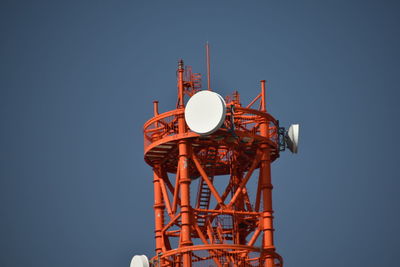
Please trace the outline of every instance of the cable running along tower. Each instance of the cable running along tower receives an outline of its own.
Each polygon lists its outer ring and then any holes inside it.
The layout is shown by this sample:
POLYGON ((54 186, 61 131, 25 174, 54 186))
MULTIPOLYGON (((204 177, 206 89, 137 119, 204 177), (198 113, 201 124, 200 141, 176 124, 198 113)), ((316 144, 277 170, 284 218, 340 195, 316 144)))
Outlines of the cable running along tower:
POLYGON ((246 106, 242 105, 239 93, 223 98, 210 89, 209 53, 207 44, 208 85, 206 90, 201 90, 201 75, 193 72, 190 66, 185 67, 183 61, 179 61, 177 72, 177 108, 159 115, 158 102, 154 100, 154 116, 144 124, 144 159, 153 168, 155 232, 156 255, 148 262, 146 256, 135 256, 130 266, 174 266, 179 267, 202 266, 250 266, 283 267, 283 262, 274 245, 274 236, 272 200, 271 163, 279 157, 280 152, 288 148, 296 154, 299 128, 297 124, 293 125, 286 131, 273 116, 267 112, 265 80, 261 81, 259 94, 246 106), (251 183, 256 190, 252 196, 247 188, 251 183))

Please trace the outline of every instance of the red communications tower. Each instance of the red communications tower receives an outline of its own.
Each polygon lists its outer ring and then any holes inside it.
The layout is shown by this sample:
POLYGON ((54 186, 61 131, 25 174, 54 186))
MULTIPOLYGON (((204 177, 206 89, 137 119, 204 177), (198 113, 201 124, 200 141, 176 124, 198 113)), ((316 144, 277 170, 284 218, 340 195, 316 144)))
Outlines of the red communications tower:
MULTIPOLYGON (((191 72, 191 67, 185 67, 181 59, 177 71, 178 93, 176 109, 160 114, 158 110, 158 102, 154 100, 154 116, 144 124, 144 159, 153 169, 156 256, 149 261, 151 266, 177 266, 181 267, 198 266, 255 266, 278 267, 284 266, 282 258, 276 251, 274 243, 274 236, 272 200, 271 163, 278 158, 285 145, 284 129, 279 127, 279 122, 267 112, 265 80, 261 81, 259 94, 247 106, 243 106, 238 92, 226 98, 226 115, 221 127, 211 134, 201 135, 190 130, 185 120, 185 97, 190 98, 201 89, 201 75, 191 72), (252 196, 246 188, 251 183, 258 186, 252 196), (257 103, 259 108, 253 108, 257 103)), ((210 89, 208 76, 208 91, 210 89)))

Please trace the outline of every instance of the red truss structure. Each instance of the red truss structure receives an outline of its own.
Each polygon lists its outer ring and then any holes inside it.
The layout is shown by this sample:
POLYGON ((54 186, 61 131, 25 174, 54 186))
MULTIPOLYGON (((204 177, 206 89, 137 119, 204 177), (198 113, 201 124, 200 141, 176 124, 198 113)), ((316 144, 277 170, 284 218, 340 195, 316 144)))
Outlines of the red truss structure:
POLYGON ((201 74, 192 73, 190 66, 185 68, 181 60, 177 69, 178 88, 178 96, 176 109, 160 114, 158 112, 158 102, 154 101, 154 116, 144 124, 144 159, 153 169, 155 230, 156 255, 150 260, 151 266, 177 266, 181 267, 198 266, 254 266, 283 267, 282 257, 275 251, 273 235, 273 222, 271 168, 271 163, 279 157, 280 150, 279 139, 279 122, 267 112, 265 97, 265 81, 261 81, 260 92, 246 107, 241 105, 239 93, 235 92, 232 96, 226 98, 227 108, 226 118, 222 127, 211 135, 201 136, 191 131, 186 124, 184 119, 185 105, 185 96, 190 97, 201 88, 201 74), (257 190, 254 196, 250 196, 247 187, 250 180, 257 183, 257 190), (217 191, 216 184, 217 179, 225 180, 224 190, 217 191), (258 101, 258 108, 253 107, 258 101))

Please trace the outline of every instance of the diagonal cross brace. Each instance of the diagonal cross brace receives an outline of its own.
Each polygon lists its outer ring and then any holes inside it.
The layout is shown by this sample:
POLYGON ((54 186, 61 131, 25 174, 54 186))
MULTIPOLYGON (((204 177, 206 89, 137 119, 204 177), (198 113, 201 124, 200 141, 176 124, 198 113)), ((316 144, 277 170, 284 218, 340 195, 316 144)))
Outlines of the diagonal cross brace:
POLYGON ((210 189, 211 192, 214 196, 218 203, 221 207, 225 207, 225 205, 223 202, 223 201, 215 188, 213 184, 210 180, 208 176, 202 167, 199 161, 194 153, 192 153, 192 158, 199 172, 203 179, 207 184, 210 189))
POLYGON ((252 164, 245 177, 241 182, 238 189, 236 191, 228 205, 228 207, 232 207, 235 202, 239 196, 242 192, 250 178, 253 172, 259 164, 261 156, 261 153, 257 152, 257 154, 252 164))

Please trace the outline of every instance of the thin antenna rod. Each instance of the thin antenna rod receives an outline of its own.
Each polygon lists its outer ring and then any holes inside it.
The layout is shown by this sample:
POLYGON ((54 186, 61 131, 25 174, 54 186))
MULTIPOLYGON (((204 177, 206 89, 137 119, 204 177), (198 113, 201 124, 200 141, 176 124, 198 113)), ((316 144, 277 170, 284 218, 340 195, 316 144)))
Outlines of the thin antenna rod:
POLYGON ((207 68, 207 86, 208 90, 211 90, 210 81, 210 57, 209 44, 207 40, 206 45, 206 52, 207 68))

